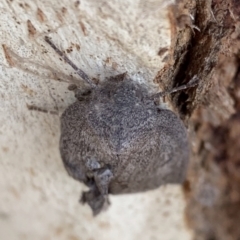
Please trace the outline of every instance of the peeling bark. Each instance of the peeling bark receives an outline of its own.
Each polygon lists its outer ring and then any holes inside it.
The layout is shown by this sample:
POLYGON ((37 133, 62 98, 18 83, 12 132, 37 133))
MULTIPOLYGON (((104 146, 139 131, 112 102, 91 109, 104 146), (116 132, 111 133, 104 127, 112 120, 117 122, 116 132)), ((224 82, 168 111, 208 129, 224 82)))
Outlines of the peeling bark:
MULTIPOLYGON (((181 29, 177 28, 173 44, 172 57, 168 67, 159 73, 159 77, 165 79, 165 85, 172 81, 174 87, 187 82, 196 74, 200 80, 199 85, 195 88, 174 95, 173 100, 183 119, 189 122, 193 154, 189 170, 188 179, 184 186, 187 204, 186 217, 189 227, 194 230, 195 235, 194 239, 200 240, 205 239, 217 240, 240 239, 240 230, 239 226, 240 216, 240 133, 240 38, 240 1, 199 1, 194 6, 193 1, 181 1, 179 6, 183 6, 196 18, 194 23, 201 31, 190 32, 195 29, 188 25, 181 29)), ((178 8, 173 10, 173 16, 179 15, 183 10, 178 8)))

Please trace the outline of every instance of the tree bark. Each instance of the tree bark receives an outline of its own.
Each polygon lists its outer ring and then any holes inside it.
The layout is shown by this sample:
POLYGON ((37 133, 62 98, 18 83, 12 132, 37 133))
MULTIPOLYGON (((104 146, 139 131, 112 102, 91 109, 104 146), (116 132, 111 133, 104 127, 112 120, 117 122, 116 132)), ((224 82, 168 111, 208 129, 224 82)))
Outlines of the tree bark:
POLYGON ((6 0, 0 3, 0 31, 1 35, 0 72, 1 79, 0 86, 0 148, 0 188, 1 192, 0 205, 0 239, 99 239, 136 239, 194 239, 240 240, 240 179, 239 160, 240 138, 240 17, 240 3, 236 0, 207 0, 145 1, 141 0, 107 1, 55 1, 6 0), (48 112, 55 112, 59 115, 74 99, 72 93, 67 90, 69 83, 75 83, 80 87, 84 85, 79 77, 43 40, 46 35, 95 81, 103 81, 107 77, 126 72, 135 80, 147 85, 152 92, 167 90, 187 83, 195 76, 198 80, 198 85, 176 93, 165 99, 170 106, 180 115, 188 129, 192 152, 187 179, 183 187, 177 186, 164 186, 155 191, 135 195, 117 196, 111 198, 112 205, 108 211, 97 218, 92 218, 90 209, 77 203, 83 186, 68 177, 62 165, 58 151, 59 131, 59 116, 28 110, 30 105, 48 112))
MULTIPOLYGON (((189 170, 189 175, 184 187, 187 203, 186 214, 189 226, 194 232, 194 239, 240 239, 240 230, 239 226, 240 214, 240 172, 239 168, 240 160, 239 152, 240 148, 240 76, 239 72, 240 60, 240 43, 239 39, 240 33, 240 1, 202 1, 180 1, 178 6, 185 6, 195 17, 195 25, 199 27, 200 31, 195 31, 187 41, 184 32, 189 30, 177 30, 173 50, 173 62, 164 71, 167 80, 173 79, 173 86, 189 81, 195 74, 199 79, 199 84, 196 90, 191 89, 187 92, 176 94, 173 99, 182 116, 188 123, 192 136, 191 140, 193 153, 189 170)), ((192 24, 190 28, 194 29, 192 24)))

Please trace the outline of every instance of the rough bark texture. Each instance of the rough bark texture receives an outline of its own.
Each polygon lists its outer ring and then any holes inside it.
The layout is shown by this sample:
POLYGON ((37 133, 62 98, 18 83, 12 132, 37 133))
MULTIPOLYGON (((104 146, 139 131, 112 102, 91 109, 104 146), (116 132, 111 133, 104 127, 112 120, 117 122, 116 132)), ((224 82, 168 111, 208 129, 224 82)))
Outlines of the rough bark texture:
MULTIPOLYGON (((224 1, 197 1, 180 1, 177 10, 182 11, 181 6, 195 17, 195 25, 199 27, 200 31, 196 31, 190 23, 189 29, 175 29, 175 40, 173 44, 173 56, 169 66, 159 74, 165 77, 167 86, 169 81, 173 80, 173 85, 179 85, 183 82, 187 82, 196 74, 199 79, 199 84, 196 91, 190 88, 188 92, 177 94, 172 98, 182 117, 189 123, 193 153, 189 170, 189 175, 184 187, 187 202, 186 217, 189 227, 194 230, 195 239, 221 240, 240 239, 240 230, 239 226, 240 216, 240 143, 240 46, 240 2, 232 0, 224 1), (196 32, 189 37, 191 27, 196 32)), ((179 14, 174 8, 174 15, 179 14)))

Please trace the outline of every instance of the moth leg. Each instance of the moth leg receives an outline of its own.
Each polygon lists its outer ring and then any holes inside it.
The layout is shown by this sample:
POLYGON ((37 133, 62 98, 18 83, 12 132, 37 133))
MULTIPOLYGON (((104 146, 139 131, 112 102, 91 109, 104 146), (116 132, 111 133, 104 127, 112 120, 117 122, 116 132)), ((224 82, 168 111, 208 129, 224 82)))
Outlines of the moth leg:
POLYGON ((36 105, 27 105, 29 104, 26 105, 29 110, 32 110, 40 112, 47 113, 54 115, 58 115, 60 114, 56 111, 47 110, 43 108, 35 106, 36 105))
POLYGON ((100 163, 94 158, 89 158, 85 163, 85 167, 86 167, 88 172, 92 172, 96 170, 99 170, 101 167, 100 163))
POLYGON ((109 168, 105 167, 107 168, 102 168, 94 172, 94 177, 95 183, 98 189, 102 196, 103 195, 107 195, 108 193, 109 184, 113 177, 113 173, 112 172, 109 168))
POLYGON ((112 172, 108 166, 102 167, 96 159, 88 159, 85 165, 87 169, 88 180, 85 184, 89 186, 90 190, 87 192, 83 192, 81 199, 82 204, 83 203, 87 203, 91 208, 93 212, 93 215, 96 215, 108 207, 110 203, 108 197, 108 192, 109 184, 113 177, 113 173, 112 172))
POLYGON ((178 87, 176 87, 170 90, 165 90, 167 91, 157 93, 152 95, 153 98, 155 99, 160 97, 164 97, 165 96, 185 89, 192 88, 198 85, 199 81, 199 77, 198 79, 197 75, 194 75, 190 81, 186 84, 182 85, 178 87))
POLYGON ((110 204, 108 197, 106 196, 101 195, 101 194, 95 185, 94 187, 92 187, 90 191, 86 192, 83 192, 81 197, 80 202, 84 204, 87 203, 91 208, 93 212, 94 217, 95 216, 101 212, 103 210, 107 208, 110 204))
POLYGON ((78 85, 72 84, 68 86, 68 90, 73 91, 76 99, 78 99, 80 101, 86 100, 91 95, 92 91, 90 88, 87 88, 81 89, 76 86, 78 85))

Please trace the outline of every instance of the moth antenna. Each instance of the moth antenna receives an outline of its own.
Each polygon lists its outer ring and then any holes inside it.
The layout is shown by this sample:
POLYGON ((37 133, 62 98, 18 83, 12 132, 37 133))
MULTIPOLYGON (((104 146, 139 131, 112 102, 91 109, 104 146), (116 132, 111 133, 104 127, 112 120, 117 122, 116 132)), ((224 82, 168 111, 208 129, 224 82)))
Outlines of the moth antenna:
POLYGON ((153 95, 154 98, 166 96, 166 95, 186 89, 191 88, 197 85, 198 85, 199 81, 199 78, 195 75, 187 84, 179 86, 180 87, 176 87, 170 90, 165 91, 157 93, 153 95))
POLYGON ((59 50, 60 49, 56 47, 56 46, 47 35, 46 37, 45 35, 44 39, 54 50, 59 56, 63 58, 65 62, 69 64, 76 72, 80 77, 92 87, 96 87, 96 86, 84 71, 83 71, 74 64, 63 52, 59 50))

